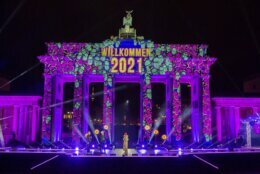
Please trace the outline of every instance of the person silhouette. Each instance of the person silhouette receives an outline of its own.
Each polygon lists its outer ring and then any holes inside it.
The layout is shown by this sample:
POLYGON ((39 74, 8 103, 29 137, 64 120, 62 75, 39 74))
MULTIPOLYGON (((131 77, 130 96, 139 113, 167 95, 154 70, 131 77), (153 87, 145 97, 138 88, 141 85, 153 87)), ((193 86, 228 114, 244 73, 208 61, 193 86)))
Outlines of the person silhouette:
POLYGON ((123 156, 127 156, 128 154, 128 140, 129 142, 128 134, 125 132, 123 136, 123 149, 124 153, 123 156))

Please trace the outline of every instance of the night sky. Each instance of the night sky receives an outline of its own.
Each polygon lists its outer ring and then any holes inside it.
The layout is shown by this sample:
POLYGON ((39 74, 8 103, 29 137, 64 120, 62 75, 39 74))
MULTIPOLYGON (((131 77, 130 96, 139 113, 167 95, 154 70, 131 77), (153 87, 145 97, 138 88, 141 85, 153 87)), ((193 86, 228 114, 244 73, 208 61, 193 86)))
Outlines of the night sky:
MULTIPOLYGON (((260 73, 260 7, 257 1, 243 0, 214 0, 196 1, 192 0, 188 1, 178 0, 167 1, 157 0, 144 1, 140 0, 112 0, 108 1, 94 0, 91 1, 83 0, 0 0, 0 77, 11 79, 38 63, 37 56, 45 54, 46 50, 45 42, 101 42, 113 35, 118 35, 118 30, 122 25, 122 19, 125 14, 125 10, 134 10, 133 17, 133 25, 137 30, 137 34, 152 40, 156 43, 172 43, 176 44, 181 43, 185 44, 204 43, 209 45, 208 54, 213 57, 217 57, 218 61, 212 66, 211 90, 212 96, 243 96, 242 82, 252 75, 260 73)), ((15 94, 38 95, 42 95, 43 91, 43 66, 41 65, 19 78, 11 84, 11 93, 15 94)))

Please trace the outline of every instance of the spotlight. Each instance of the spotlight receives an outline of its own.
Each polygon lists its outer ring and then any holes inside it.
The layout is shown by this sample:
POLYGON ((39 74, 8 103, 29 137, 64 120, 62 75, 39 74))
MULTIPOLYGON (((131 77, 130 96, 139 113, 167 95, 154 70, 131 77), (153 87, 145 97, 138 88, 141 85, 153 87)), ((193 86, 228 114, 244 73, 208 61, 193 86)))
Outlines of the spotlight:
POLYGON ((155 149, 154 152, 156 154, 157 154, 161 151, 159 149, 155 149))
POLYGON ((178 155, 182 155, 182 149, 180 148, 178 148, 178 155))
POLYGON ((151 126, 150 128, 150 125, 145 125, 144 129, 147 131, 150 130, 151 126))
POLYGON ((144 146, 146 145, 142 144, 142 148, 146 147, 144 146))
POLYGON ((160 134, 159 133, 159 131, 157 129, 152 132, 156 135, 160 134))
POLYGON ((156 148, 158 148, 158 145, 153 146, 156 148))
POLYGON ((164 133, 161 137, 162 140, 166 140, 167 138, 167 137, 164 133))
POLYGON ((95 129, 94 132, 97 136, 99 134, 99 130, 97 129, 95 129))
POLYGON ((146 149, 141 149, 140 152, 141 154, 145 154, 146 153, 146 149))
POLYGON ((105 125, 103 126, 104 130, 108 130, 109 126, 108 128, 108 125, 105 125))
POLYGON ((107 148, 107 144, 105 144, 104 147, 107 148))
POLYGON ((93 143, 92 148, 95 148, 95 145, 93 143))
POLYGON ((79 155, 79 148, 77 146, 75 149, 75 154, 78 155, 79 155))
POLYGON ((110 153, 110 150, 109 149, 105 149, 105 153, 108 154, 110 153))
POLYGON ((126 100, 126 104, 129 104, 129 100, 126 100))

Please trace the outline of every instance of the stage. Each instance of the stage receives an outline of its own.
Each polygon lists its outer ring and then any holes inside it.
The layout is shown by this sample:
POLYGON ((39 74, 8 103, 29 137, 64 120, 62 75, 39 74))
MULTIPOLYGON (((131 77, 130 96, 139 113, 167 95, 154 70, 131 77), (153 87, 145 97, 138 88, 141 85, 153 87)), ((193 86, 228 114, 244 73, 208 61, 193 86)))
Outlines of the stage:
POLYGON ((147 150, 146 153, 142 153, 138 150, 130 149, 130 155, 126 157, 122 157, 121 149, 115 149, 108 153, 102 154, 95 152, 88 152, 84 150, 66 149, 15 149, 5 148, 1 150, 1 165, 0 172, 3 173, 81 173, 104 173, 105 170, 108 173, 186 173, 247 173, 258 173, 260 170, 258 163, 260 159, 260 149, 256 148, 214 149, 179 149, 168 151, 163 150, 156 153, 152 150, 147 150))

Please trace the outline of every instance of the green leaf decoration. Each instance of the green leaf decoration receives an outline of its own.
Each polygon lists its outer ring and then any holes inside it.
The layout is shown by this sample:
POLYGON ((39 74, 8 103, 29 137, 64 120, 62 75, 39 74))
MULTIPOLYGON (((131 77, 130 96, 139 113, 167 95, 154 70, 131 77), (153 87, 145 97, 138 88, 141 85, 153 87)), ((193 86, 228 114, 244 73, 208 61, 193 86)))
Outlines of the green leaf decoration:
POLYGON ((145 60, 145 66, 149 66, 151 64, 150 60, 146 59, 148 60, 145 60))
POLYGON ((172 55, 175 55, 177 52, 176 48, 173 48, 172 51, 172 55))
POLYGON ((88 59, 88 64, 91 65, 93 64, 93 60, 92 59, 88 59))
POLYGON ((78 88, 79 86, 79 82, 77 81, 75 81, 75 87, 78 88))
POLYGON ((151 89, 147 89, 146 94, 149 99, 152 99, 152 94, 151 89))
POLYGON ((61 48, 62 46, 62 44, 61 43, 57 43, 58 48, 61 48))
POLYGON ((82 58, 83 61, 86 61, 87 59, 87 54, 84 54, 82 58))
POLYGON ((199 56, 202 56, 200 57, 204 56, 204 52, 202 48, 199 48, 199 56))

